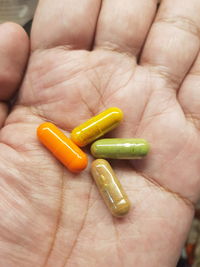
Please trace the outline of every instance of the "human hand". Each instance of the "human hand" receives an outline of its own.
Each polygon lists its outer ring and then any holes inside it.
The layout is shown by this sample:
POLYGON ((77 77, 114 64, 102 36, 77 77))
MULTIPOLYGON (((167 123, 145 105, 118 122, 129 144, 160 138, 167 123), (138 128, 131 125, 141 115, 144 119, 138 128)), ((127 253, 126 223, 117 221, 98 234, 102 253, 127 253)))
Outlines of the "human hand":
POLYGON ((200 187, 200 137, 199 128, 200 106, 200 92, 198 88, 200 81, 199 41, 200 1, 164 0, 152 25, 157 7, 157 1, 109 0, 101 0, 59 1, 46 0, 40 2, 34 21, 31 42, 32 50, 26 74, 19 93, 18 101, 8 117, 0 135, 1 140, 0 155, 1 159, 0 200, 1 218, 0 222, 1 254, 0 266, 19 267, 45 266, 60 267, 127 266, 170 267, 175 266, 188 231, 193 214, 193 205, 198 198, 200 187), (105 207, 91 178, 88 169, 77 175, 68 172, 36 139, 36 127, 44 121, 51 121, 69 134, 74 127, 106 108, 116 106, 123 110, 125 119, 121 125, 112 133, 112 137, 139 137, 147 139, 151 145, 151 151, 147 158, 139 161, 117 161, 112 164, 132 203, 132 209, 124 219, 113 218, 105 207))

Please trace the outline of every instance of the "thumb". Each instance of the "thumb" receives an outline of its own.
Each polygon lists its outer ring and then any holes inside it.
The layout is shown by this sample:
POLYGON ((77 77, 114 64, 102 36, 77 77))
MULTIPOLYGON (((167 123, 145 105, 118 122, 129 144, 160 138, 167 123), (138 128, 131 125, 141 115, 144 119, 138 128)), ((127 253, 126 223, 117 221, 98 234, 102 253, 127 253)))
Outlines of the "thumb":
POLYGON ((29 51, 29 42, 28 37, 22 27, 16 24, 12 23, 5 23, 0 25, 0 37, 1 35, 0 42, 0 128, 2 125, 6 117, 8 108, 5 102, 9 100, 17 90, 22 80, 24 73, 28 57, 29 51))

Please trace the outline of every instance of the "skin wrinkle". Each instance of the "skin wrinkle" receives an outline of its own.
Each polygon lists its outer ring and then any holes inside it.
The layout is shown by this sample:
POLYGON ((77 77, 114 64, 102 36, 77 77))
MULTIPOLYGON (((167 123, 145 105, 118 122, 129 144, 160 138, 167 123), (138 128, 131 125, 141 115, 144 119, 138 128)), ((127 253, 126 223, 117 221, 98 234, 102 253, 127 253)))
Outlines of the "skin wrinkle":
MULTIPOLYGON (((45 113, 43 112, 42 111, 42 107, 41 105, 38 107, 37 108, 33 106, 30 106, 25 104, 19 103, 21 104, 16 104, 15 107, 16 109, 16 107, 20 109, 21 107, 23 108, 27 108, 25 109, 29 110, 29 114, 31 114, 31 116, 37 118, 35 119, 40 119, 41 123, 48 120, 48 122, 54 123, 55 122, 42 115, 42 113, 45 113), (40 111, 35 111, 38 110, 40 111), (41 113, 40 112, 41 109, 41 113)), ((12 124, 17 124, 22 123, 20 120, 16 121, 11 120, 13 121, 6 121, 6 125, 4 126, 14 125, 12 124)), ((22 122, 26 124, 33 124, 33 122, 28 120, 26 122, 22 122)), ((69 130, 65 128, 65 131, 67 131, 69 130)), ((58 128, 62 128, 61 126, 58 128)), ((58 126, 60 125, 58 124, 57 124, 58 126)))
MULTIPOLYGON (((54 45, 53 47, 46 47, 48 48, 39 47, 35 49, 31 50, 31 55, 35 54, 39 54, 43 52, 45 52, 45 53, 49 51, 50 50, 55 49, 54 45)), ((56 46, 56 48, 60 48, 62 50, 69 52, 69 50, 73 50, 75 48, 71 45, 69 44, 66 44, 62 45, 56 46)))
POLYGON ((197 76, 198 79, 200 75, 200 69, 199 71, 195 70, 197 71, 193 70, 191 70, 189 74, 188 73, 188 77, 191 76, 195 76, 193 77, 197 76))
POLYGON ((181 82, 181 78, 177 76, 172 73, 169 72, 165 66, 159 65, 147 64, 145 62, 144 66, 146 66, 151 74, 152 76, 156 76, 156 78, 160 78, 165 81, 165 82, 167 86, 175 91, 177 91, 179 88, 181 82))
MULTIPOLYGON (((132 72, 129 78, 126 83, 117 88, 115 91, 111 91, 113 92, 109 95, 107 95, 105 101, 109 103, 110 96, 111 97, 113 97, 116 93, 124 88, 126 88, 126 87, 130 82, 133 78, 135 74, 136 70, 136 67, 133 72, 132 70, 132 72)), ((109 87, 109 81, 106 86, 106 88, 109 87)))
MULTIPOLYGON (((111 72, 113 73, 110 73, 109 79, 107 79, 106 85, 105 83, 103 87, 104 89, 103 93, 101 93, 103 97, 104 92, 108 91, 106 90, 109 86, 110 80, 111 82, 114 75, 115 77, 115 73, 111 72)), ((134 64, 133 69, 130 70, 132 70, 132 74, 128 80, 125 85, 122 86, 124 87, 126 87, 126 84, 128 84, 128 83, 131 79, 135 72, 135 70, 133 72, 134 67, 135 68, 136 64, 134 64)), ((124 59, 124 55, 126 59, 127 57, 127 55, 125 55, 123 53, 112 51, 113 52, 117 55, 123 56, 122 59, 123 57, 124 59)), ((94 71, 98 77, 99 82, 102 79, 100 78, 99 78, 98 74, 97 69, 97 65, 94 71)), ((102 88, 102 86, 99 86, 100 89, 97 89, 99 92, 102 88)), ((122 85, 121 87, 117 88, 116 91, 116 92, 120 90, 118 89, 121 89, 122 85)), ((132 56, 130 59, 129 55, 128 57, 131 61, 132 63, 132 56)), ((106 100, 110 97, 110 96, 106 96, 106 100)), ((111 97, 115 92, 113 94, 113 92, 112 90, 111 97)), ((101 65, 98 66, 99 67, 101 67, 101 65)))
MULTIPOLYGON (((86 73, 87 77, 90 82, 92 86, 98 94, 99 96, 99 101, 97 102, 101 103, 99 104, 105 108, 104 102, 103 100, 103 96, 100 89, 98 89, 102 87, 95 86, 97 85, 92 81, 94 80, 90 79, 90 75, 87 75, 87 71, 86 73)), ((82 95, 81 93, 81 98, 84 102, 88 108, 88 111, 89 109, 91 115, 94 116, 98 113, 99 105, 95 111, 92 111, 92 110, 89 106, 87 102, 87 101, 84 100, 82 95)), ((97 77, 98 81, 100 80, 98 76, 97 70, 95 68, 94 72, 97 77)))
POLYGON ((145 128, 148 128, 148 125, 154 120, 155 120, 156 117, 160 117, 160 116, 164 115, 162 112, 154 114, 154 115, 150 117, 146 117, 145 112, 146 111, 143 111, 141 117, 142 122, 143 120, 144 125, 141 129, 140 121, 138 119, 138 122, 135 127, 136 127, 136 130, 134 132, 133 131, 131 135, 136 136, 142 136, 143 133, 145 128), (144 121, 145 120, 148 122, 144 123, 144 121))
MULTIPOLYGON (((199 133, 200 130, 200 123, 199 114, 197 113, 191 112, 190 113, 189 108, 183 107, 181 103, 180 102, 180 106, 185 116, 186 120, 192 124, 192 126, 194 126, 199 133)), ((187 77, 188 78, 189 76, 193 76, 199 78, 200 74, 200 72, 199 71, 195 71, 192 69, 193 67, 192 65, 189 73, 187 77)), ((182 83, 183 85, 184 81, 184 79, 182 83)), ((200 52, 200 49, 199 50, 200 52)))
POLYGON ((62 267, 67 267, 67 262, 69 261, 78 242, 78 239, 83 229, 87 219, 89 209, 90 205, 90 199, 91 199, 90 197, 92 192, 93 184, 91 184, 89 191, 87 205, 84 218, 83 219, 82 223, 78 232, 77 231, 77 235, 76 238, 74 242, 71 246, 71 249, 67 257, 66 258, 62 267))
POLYGON ((200 29, 193 20, 188 18, 184 16, 178 16, 174 17, 168 18, 166 17, 160 18, 154 21, 155 25, 161 23, 171 24, 172 26, 176 27, 181 30, 183 30, 188 33, 195 35, 200 41, 200 29))
MULTIPOLYGON (((24 151, 16 151, 19 150, 19 146, 14 147, 12 144, 10 144, 4 140, 3 142, 0 142, 1 145, 4 145, 8 147, 14 151, 12 152, 18 152, 19 153, 24 151)), ((8 125, 9 124, 5 125, 8 126, 8 125)))
POLYGON ((133 59, 136 60, 136 57, 134 55, 138 53, 138 49, 135 49, 135 52, 133 53, 134 48, 124 47, 123 47, 118 44, 117 45, 113 43, 110 42, 112 41, 107 41, 107 43, 103 42, 105 43, 103 45, 99 45, 94 49, 97 50, 101 50, 105 51, 112 52, 119 54, 121 54, 128 57, 133 59))
MULTIPOLYGON (((48 78, 52 72, 53 73, 57 72, 60 73, 60 70, 70 65, 74 60, 74 58, 71 58, 70 61, 68 56, 68 59, 66 56, 67 62, 64 64, 55 66, 53 61, 49 63, 53 66, 50 66, 50 70, 48 69, 43 73, 39 73, 38 70, 38 65, 37 68, 37 72, 36 70, 37 75, 42 77, 42 80, 45 80, 46 75, 48 78)), ((92 70, 93 65, 92 67, 85 68, 85 66, 84 65, 84 70, 82 70, 82 66, 80 66, 77 70, 75 66, 73 71, 72 69, 67 75, 67 82, 76 78, 80 75, 83 74, 83 75, 88 71, 92 70), (68 77, 70 76, 71 78, 68 77)), ((66 76, 63 76, 61 80, 57 81, 59 80, 54 81, 53 84, 49 83, 45 84, 44 82, 41 87, 42 90, 51 88, 51 90, 55 86, 61 85, 65 83, 66 81, 66 76)), ((35 84, 34 79, 31 79, 30 74, 27 79, 26 77, 26 83, 28 79, 29 85, 31 84, 31 87, 33 87, 32 84, 35 84)), ((81 52, 80 50, 76 52, 80 54, 80 52, 84 53, 85 57, 88 56, 87 51, 82 50, 81 52)), ((56 50, 62 49, 62 47, 57 47, 56 50)), ((71 55, 71 51, 67 51, 69 54, 69 56, 71 55)), ((29 106, 31 103, 33 106, 34 102, 30 103, 29 102, 29 106)), ((77 57, 76 55, 75 60, 77 57)), ((66 53, 65 56, 67 55, 66 53)))
MULTIPOLYGON (((59 85, 64 85, 66 82, 66 77, 61 77, 63 78, 59 81, 56 81, 56 84, 54 80, 54 84, 46 84, 48 85, 42 84, 41 89, 43 90, 51 88, 51 89, 58 86, 59 85)), ((70 83, 68 82, 75 79, 82 74, 85 74, 81 72, 83 71, 81 70, 77 70, 77 71, 70 73, 71 78, 69 78, 67 79, 67 83, 70 83)), ((65 65, 61 65, 63 66, 60 66, 54 69, 53 72, 54 74, 56 71, 61 72, 57 69, 63 69, 65 66, 65 65)), ((45 74, 48 76, 51 74, 47 73, 45 74)), ((84 72, 88 71, 89 70, 91 69, 88 69, 88 70, 84 70, 84 72)), ((68 65, 68 63, 66 63, 66 66, 69 66, 68 65)), ((31 103, 29 104, 33 104, 35 103, 31 103)), ((42 78, 45 79, 45 77, 42 78)), ((38 102, 37 104, 39 104, 38 102)))
MULTIPOLYGON (((21 196, 23 200, 27 203, 27 201, 32 209, 34 208, 37 212, 38 209, 37 208, 36 202, 34 205, 33 200, 32 198, 32 201, 29 197, 29 193, 28 195, 26 190, 24 189, 26 188, 21 187, 20 184, 17 184, 14 186, 18 185, 17 186, 15 193, 15 194, 12 193, 15 198, 15 203, 18 197, 20 197, 21 196), (17 194, 15 197, 16 192, 17 194), (22 190, 23 188, 23 192, 22 190), (17 198, 16 197, 17 195, 17 198)), ((9 240, 7 237, 7 241, 9 241, 11 243, 15 242, 12 239, 12 238, 9 240)), ((5 177, 7 182, 9 183, 9 179, 8 181, 9 176, 7 177, 5 177)), ((17 168, 11 168, 14 170, 18 170, 16 169, 20 166, 15 167, 17 168)), ((12 237, 14 236, 12 235, 14 234, 10 233, 10 237, 12 237)), ((18 206, 15 207, 18 212, 18 206)), ((9 146, 11 148, 12 148, 11 145, 6 145, 9 146)), ((10 181, 10 184, 12 184, 12 181, 10 181)), ((21 205, 21 200, 19 204, 21 205)), ((18 244, 17 242, 16 240, 16 244, 18 244)), ((13 150, 17 151, 16 149, 13 150)), ((6 231, 6 230, 7 229, 3 230, 6 231)), ((19 153, 21 153, 20 151, 19 153)), ((5 146, 5 143, 4 144, 5 146)), ((17 173, 16 174, 17 176, 17 173)), ((22 217, 22 214, 21 215, 22 217)))
MULTIPOLYGON (((93 86, 98 93, 99 95, 100 93, 100 98, 103 98, 103 95, 101 94, 101 90, 99 89, 98 88, 95 84, 94 86, 94 83, 91 82, 91 79, 89 79, 93 86)), ((74 72, 77 74, 74 76, 74 73, 70 74, 71 76, 72 74, 72 79, 75 79, 77 75, 80 75, 80 72, 77 73, 78 72, 74 72)), ((129 80, 127 82, 127 85, 129 81, 133 77, 135 72, 133 72, 132 75, 131 75, 129 80)), ((89 68, 83 71, 86 73, 91 70, 91 68, 89 68)), ((37 114, 40 115, 41 117, 45 117, 44 116, 43 114, 37 114)), ((43 88, 48 88, 49 86, 49 85, 45 87, 43 88)), ((120 88, 121 90, 121 87, 116 90, 117 92, 120 88)), ((97 73, 97 72, 96 68, 94 71, 97 73)), ((55 88, 58 84, 56 82, 55 88)), ((106 106, 104 105, 103 105, 103 101, 101 101, 103 106, 106 106)), ((126 86, 126 84, 124 85, 122 86, 126 86)), ((111 94, 111 95, 112 96, 114 93, 111 94)), ((112 77, 114 75, 113 73, 112 77)), ((82 100, 84 100, 83 97, 82 100)), ((69 78, 68 81, 70 80, 69 78)), ((37 107, 39 106, 38 104, 37 107)), ((88 55, 89 57, 89 54, 88 55)), ((108 82, 109 84, 109 81, 108 82)), ((52 86, 51 87, 52 89, 52 86)))
MULTIPOLYGON (((96 112, 95 113, 91 107, 90 109, 90 107, 86 100, 85 101, 83 97, 81 94, 81 99, 83 103, 84 103, 87 108, 89 113, 92 117, 97 115, 96 112)), ((101 99, 101 95, 100 98, 101 99)), ((99 101, 101 102, 103 101, 99 101)))
MULTIPOLYGON (((200 125, 199 118, 194 116, 193 117, 192 113, 190 117, 190 113, 192 112, 186 111, 186 108, 182 105, 180 100, 179 99, 179 94, 180 90, 178 90, 176 95, 177 99, 177 100, 184 115, 187 121, 188 120, 192 125, 192 126, 196 128, 198 132, 200 129, 200 125)), ((187 74, 186 74, 180 86, 180 89, 184 83, 185 79, 185 78, 187 74)), ((192 65, 189 71, 191 70, 193 66, 192 65)), ((190 75, 189 73, 188 77, 190 75)))
POLYGON ((147 98, 146 98, 144 107, 140 116, 138 120, 138 122, 141 122, 136 124, 138 125, 137 126, 135 131, 135 135, 136 137, 140 128, 140 125, 143 120, 144 120, 145 114, 146 109, 149 103, 149 99, 150 99, 153 93, 153 90, 151 90, 151 92, 150 90, 147 98))
MULTIPOLYGON (((100 96, 101 98, 101 93, 99 87, 96 86, 91 80, 87 74, 89 70, 90 72, 91 70, 96 73, 97 73, 96 67, 101 67, 101 65, 99 62, 97 66, 92 66, 96 68, 95 69, 91 69, 91 67, 86 69, 84 67, 84 74, 82 70, 80 70, 70 73, 71 79, 68 78, 67 82, 76 78, 83 73, 84 75, 86 74, 93 87, 94 87, 100 96)), ((50 84, 45 86, 44 87, 44 84, 42 89, 46 89, 51 88, 51 89, 58 86, 59 85, 61 85, 65 83, 67 81, 60 82, 62 81, 58 81, 54 86, 50 84)), ((29 103, 30 106, 30 104, 34 105, 33 101, 32 103, 29 103)), ((37 104, 37 106, 41 105, 41 103, 37 104)), ((56 101, 54 100, 56 99, 52 100, 52 101, 56 101)), ((52 102, 48 102, 48 104, 50 103, 52 102)), ((70 63, 65 64, 67 65, 70 63)), ((60 66, 57 67, 60 68, 60 66)), ((48 75, 50 74, 48 73, 47 73, 48 75)), ((63 64, 62 67, 63 69, 63 64)), ((55 69, 54 70, 55 72, 55 69)), ((109 81, 108 82, 109 84, 109 81)))
POLYGON ((188 122, 192 123, 192 125, 196 128, 199 133, 200 129, 200 123, 199 114, 192 113, 188 111, 189 112, 184 112, 185 114, 185 116, 188 121, 188 122))
MULTIPOLYGON (((167 114, 168 113, 172 113, 170 112, 169 111, 169 107, 171 107, 171 105, 172 105, 170 101, 174 99, 172 99, 173 97, 173 95, 171 95, 171 98, 167 99, 169 100, 165 102, 168 104, 165 104, 165 108, 161 109, 160 111, 153 114, 154 115, 148 116, 146 114, 146 118, 145 115, 140 119, 144 121, 144 117, 145 117, 145 120, 148 121, 148 124, 145 124, 145 129, 149 123, 151 123, 152 120, 155 120, 156 117, 160 117, 167 114)), ((172 104, 174 105, 178 103, 176 103, 176 102, 172 104)), ((151 96, 149 97, 152 97, 152 93, 151 96)))
POLYGON ((173 155, 173 158, 169 159, 171 160, 166 161, 164 165, 167 166, 169 166, 169 164, 176 160, 181 154, 184 150, 185 148, 186 147, 187 147, 189 142, 191 140, 187 140, 188 142, 188 144, 186 141, 184 144, 181 148, 181 150, 177 152, 177 153, 173 155))
MULTIPOLYGON (((87 76, 92 85, 100 96, 101 104, 105 107, 102 100, 103 99, 103 95, 101 93, 101 88, 100 86, 96 86, 89 77, 88 74, 87 76)), ((70 79, 75 79, 77 75, 80 75, 80 71, 76 71, 75 73, 70 74, 70 77, 72 74, 72 78, 70 79), (76 74, 75 76, 74 78, 74 74, 76 74)), ((132 73, 129 78, 125 85, 123 85, 123 87, 127 85, 132 78, 133 77, 135 72, 132 72, 132 73)), ((93 113, 91 112, 91 108, 88 107, 88 105, 81 95, 81 98, 86 105, 89 109, 90 113, 90 114, 95 115, 93 111, 93 113)), ((92 70, 89 68, 83 71, 87 74, 87 72, 92 70)), ((44 111, 41 111, 43 113, 39 114, 37 115, 40 115, 41 117, 45 117, 44 115, 44 111)), ((113 74, 112 75, 108 81, 107 84, 109 84, 109 83, 112 78, 113 74)), ((49 86, 45 86, 46 89, 50 87, 53 88, 52 86, 48 85, 49 86)), ((94 71, 97 75, 97 72, 96 67, 94 71)), ((120 90, 118 89, 121 89, 121 86, 120 88, 117 88, 116 92, 120 90)), ((59 85, 57 84, 54 86, 56 87, 59 85)), ((38 104, 37 107, 41 105, 42 104, 38 104)), ((98 65, 99 68, 102 65, 98 65)), ((62 85, 62 83, 60 82, 58 83, 62 85)), ((108 100, 109 96, 108 96, 106 100, 108 100)), ((112 96, 114 93, 111 94, 111 95, 112 96)), ((109 85, 104 86, 106 87, 109 85)), ((69 78, 68 81, 70 80, 69 78)), ((56 100, 51 100, 54 101, 56 100)), ((40 109, 41 110, 41 106, 40 109)), ((82 74, 82 71, 81 72, 82 74)))
MULTIPOLYGON (((15 185, 16 186, 15 195, 17 192, 17 197, 21 197, 23 200, 24 201, 29 203, 31 207, 33 203, 32 202, 32 201, 27 193, 27 187, 24 183, 24 185, 19 185, 21 184, 14 183, 18 185, 17 186, 15 185)), ((10 183, 8 182, 13 183, 13 179, 12 181, 9 176, 8 174, 7 177, 5 176, 7 184, 8 184, 10 183)))
MULTIPOLYGON (((98 89, 98 87, 96 87, 96 90, 97 90, 101 97, 101 102, 102 102, 102 104, 105 107, 105 104, 103 103, 103 95, 104 95, 104 93, 106 92, 106 86, 102 86, 102 84, 101 84, 101 76, 98 74, 97 68, 94 69, 95 76, 97 77, 97 79, 99 81, 99 88, 101 88, 101 90, 98 89), (102 90, 103 88, 104 90, 102 90), (101 90, 103 91, 101 92, 101 90)), ((93 84, 92 82, 91 83, 93 84)))
MULTIPOLYGON (((103 85, 105 86, 101 86, 100 89, 104 88, 104 91, 102 95, 106 92, 106 88, 108 88, 108 85, 112 78, 114 74, 110 72, 109 74, 109 78, 107 79, 106 84, 103 85)), ((108 99, 109 97, 108 95, 106 98, 108 99)), ((105 96, 103 97, 105 98, 105 96)), ((97 73, 97 70, 96 71, 97 73)), ((105 105, 105 104, 104 103, 104 105, 105 105)))
MULTIPOLYGON (((47 91, 50 87, 52 89, 57 87, 58 85, 62 86, 65 85, 66 81, 66 77, 61 77, 63 78, 60 81, 56 81, 56 83, 51 85, 52 84, 42 84, 41 89, 43 90, 47 89, 47 91)), ((69 83, 72 79, 72 81, 82 74, 83 73, 78 70, 77 72, 71 73, 70 74, 71 78, 69 78, 67 79, 67 83, 69 83)), ((61 71, 65 65, 63 65, 61 66, 56 68, 53 72, 57 72, 55 71, 61 72, 58 70, 60 67, 61 71)), ((47 76, 49 76, 49 73, 47 73, 47 76)), ((66 66, 68 65, 67 63, 66 66)), ((54 101, 53 99, 52 101, 54 101)), ((50 101, 49 103, 51 103, 50 101)), ((33 102, 32 104, 34 104, 33 102)), ((38 102, 37 104, 39 104, 38 102)), ((44 78, 45 80, 45 77, 44 78)))
POLYGON ((115 244, 116 248, 119 262, 121 262, 121 265, 119 266, 124 267, 123 258, 120 254, 119 243, 119 234, 117 229, 116 220, 123 220, 123 218, 119 218, 119 219, 113 217, 112 220, 113 222, 114 232, 115 230, 116 242, 115 244))
POLYGON ((58 210, 57 221, 55 228, 55 232, 54 230, 52 241, 50 245, 49 250, 46 257, 45 261, 43 265, 44 267, 48 266, 48 261, 54 249, 55 244, 56 242, 57 236, 61 221, 62 215, 63 206, 64 200, 63 202, 64 192, 64 167, 61 168, 63 168, 61 180, 62 180, 61 188, 60 192, 61 190, 60 198, 60 202, 58 210))
MULTIPOLYGON (((175 192, 171 190, 167 187, 161 185, 155 178, 151 177, 148 175, 143 173, 143 172, 136 170, 135 171, 136 173, 141 176, 144 177, 147 182, 151 185, 152 185, 160 190, 161 190, 166 193, 168 193, 174 198, 177 200, 180 200, 194 212, 195 208, 195 203, 194 203, 188 198, 177 192, 175 192)), ((132 165, 134 165, 133 163, 132 165)))

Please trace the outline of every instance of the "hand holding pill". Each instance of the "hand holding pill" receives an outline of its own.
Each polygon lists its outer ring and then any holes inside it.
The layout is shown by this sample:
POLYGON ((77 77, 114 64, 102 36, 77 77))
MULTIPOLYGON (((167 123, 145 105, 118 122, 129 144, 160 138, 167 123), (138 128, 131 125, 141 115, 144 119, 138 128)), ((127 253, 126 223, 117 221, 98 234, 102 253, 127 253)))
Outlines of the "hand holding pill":
POLYGON ((158 267, 162 266, 175 267, 190 227, 196 203, 200 192, 200 168, 199 94, 200 74, 199 53, 200 1, 162 0, 158 12, 157 1, 135 0, 87 0, 59 1, 48 0, 39 2, 32 29, 30 46, 26 34, 16 26, 0 25, 0 98, 1 102, 0 161, 0 204, 1 214, 0 227, 1 249, 0 266, 17 267, 53 266, 110 267, 158 267), (124 112, 123 118, 115 129, 104 135, 93 138, 96 134, 104 133, 104 124, 99 128, 93 128, 92 136, 87 136, 77 145, 71 139, 72 131, 110 107, 118 107, 124 112), (39 142, 36 135, 36 128, 45 122, 54 124, 48 130, 41 127, 44 135, 39 142), (77 159, 84 153, 88 158, 88 166, 83 162, 77 159), (93 165, 97 172, 97 166, 90 161, 97 161, 99 170, 96 176, 92 175, 93 165), (120 182, 120 186, 113 187, 110 178, 120 182), (149 144, 137 144, 138 138, 147 140, 149 144), (31 48, 29 61, 24 53, 28 53, 28 47, 31 48), (63 157, 62 151, 70 154, 69 158, 63 157), (111 176, 108 175, 111 171, 105 161, 109 163, 113 171, 111 176), (91 156, 90 149, 95 157, 91 156))

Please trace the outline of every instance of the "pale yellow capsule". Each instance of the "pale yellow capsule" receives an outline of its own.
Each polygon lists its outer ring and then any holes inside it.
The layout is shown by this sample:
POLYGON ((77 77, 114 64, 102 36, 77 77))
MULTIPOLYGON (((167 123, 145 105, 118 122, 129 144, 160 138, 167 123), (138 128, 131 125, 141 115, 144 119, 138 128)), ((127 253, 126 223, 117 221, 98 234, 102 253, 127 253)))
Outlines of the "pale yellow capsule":
POLYGON ((110 131, 117 127, 123 117, 123 113, 122 112, 119 108, 116 107, 112 107, 95 116, 90 119, 82 124, 78 126, 74 129, 73 130, 71 134, 71 138, 74 143, 81 147, 85 146, 110 131))
POLYGON ((94 161, 93 161, 92 165, 91 170, 92 175, 103 198, 108 208, 112 214, 113 215, 117 217, 121 217, 125 215, 129 212, 130 206, 130 202, 121 184, 109 163, 106 160, 102 159, 98 159, 94 161))

